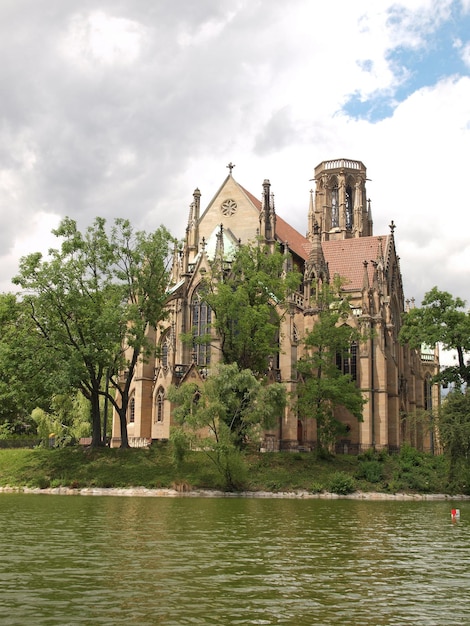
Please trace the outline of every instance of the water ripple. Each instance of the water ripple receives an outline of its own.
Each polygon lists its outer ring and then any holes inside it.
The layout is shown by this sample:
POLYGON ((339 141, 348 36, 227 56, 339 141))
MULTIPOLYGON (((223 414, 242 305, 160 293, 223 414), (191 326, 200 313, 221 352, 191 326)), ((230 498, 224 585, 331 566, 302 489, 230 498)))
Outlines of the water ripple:
POLYGON ((368 626, 438 625, 446 623, 470 623, 470 605, 467 601, 470 582, 470 551, 468 539, 470 503, 460 503, 461 521, 452 524, 448 502, 396 502, 296 500, 196 499, 73 497, 1 494, 0 602, 2 626, 99 624, 174 625, 246 625, 253 624, 302 626, 341 624, 368 626))

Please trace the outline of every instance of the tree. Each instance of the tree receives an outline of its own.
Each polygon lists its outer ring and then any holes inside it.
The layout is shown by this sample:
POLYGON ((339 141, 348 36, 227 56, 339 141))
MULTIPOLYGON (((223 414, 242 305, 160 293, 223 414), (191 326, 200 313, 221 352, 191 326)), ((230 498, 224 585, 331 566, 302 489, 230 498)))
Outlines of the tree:
POLYGON ((102 445, 101 426, 100 396, 106 395, 120 415, 122 447, 128 447, 126 416, 130 382, 139 358, 145 358, 150 348, 147 330, 163 319, 168 279, 167 269, 170 234, 162 227, 150 235, 134 231, 127 220, 118 219, 108 234, 105 219, 99 218, 82 235, 73 219, 65 218, 53 233, 62 240, 60 249, 50 249, 48 260, 44 260, 39 252, 21 258, 19 274, 13 280, 24 289, 23 299, 41 342, 41 354, 55 362, 57 375, 55 379, 58 390, 66 387, 78 389, 91 402, 92 446, 102 445), (106 380, 110 382, 114 393, 110 393, 106 380))
POLYGON ((54 435, 53 439, 55 447, 63 447, 78 442, 81 437, 88 437, 90 434, 89 404, 83 395, 77 392, 65 395, 57 395, 52 398, 50 412, 37 407, 32 412, 32 417, 37 426, 37 433, 43 446, 49 445, 51 435, 54 435))
POLYGON ((345 323, 349 313, 348 301, 340 299, 339 293, 340 283, 330 286, 324 285, 319 295, 317 321, 305 339, 306 356, 298 362, 299 378, 297 406, 300 417, 316 419, 317 427, 317 443, 320 454, 328 451, 342 430, 342 425, 335 417, 335 409, 340 406, 344 407, 357 419, 362 421, 362 411, 365 400, 350 373, 344 373, 338 366, 338 362, 351 362, 351 346, 362 340, 360 330, 345 323))
POLYGON ((0 422, 8 425, 8 431, 13 434, 20 434, 31 430, 34 426, 30 416, 33 409, 38 407, 48 410, 53 390, 51 383, 51 374, 57 363, 40 352, 39 338, 25 303, 19 300, 15 294, 0 294, 0 422))
POLYGON ((121 447, 128 447, 127 426, 127 417, 130 385, 139 359, 147 360, 155 349, 149 329, 155 329, 168 315, 167 303, 168 297, 167 290, 170 283, 170 246, 174 245, 175 241, 166 228, 162 227, 149 234, 140 231, 134 232, 128 220, 117 219, 112 232, 112 241, 115 258, 115 278, 121 287, 121 317, 119 322, 121 350, 116 351, 109 373, 109 381, 118 396, 118 402, 112 394, 108 397, 119 415, 121 434, 121 447))
POLYGON ((269 358, 279 352, 278 337, 281 316, 288 310, 288 296, 293 290, 297 289, 301 279, 300 274, 295 271, 286 271, 286 258, 277 247, 274 251, 260 243, 239 245, 231 262, 214 259, 211 272, 202 283, 202 296, 215 314, 214 326, 220 341, 223 362, 227 364, 237 363, 241 369, 249 369, 258 375, 267 371, 269 358))
POLYGON ((214 463, 223 476, 227 489, 234 489, 238 486, 236 469, 240 464, 240 452, 249 441, 259 436, 260 429, 272 427, 284 409, 286 400, 286 394, 284 386, 278 383, 269 384, 256 378, 249 369, 242 370, 235 364, 220 364, 212 374, 201 384, 187 383, 169 390, 169 399, 176 404, 173 415, 176 422, 185 428, 197 442, 197 446, 203 450, 214 463))
POLYGON ((447 396, 441 407, 438 422, 440 439, 444 449, 450 460, 450 477, 453 481, 457 474, 457 469, 462 462, 467 468, 470 461, 470 391, 467 389, 464 393, 459 389, 454 389, 447 396))
POLYGON ((399 336, 401 343, 407 343, 414 348, 420 348, 422 344, 434 345, 440 342, 445 350, 456 350, 458 358, 458 365, 447 367, 434 379, 443 382, 468 385, 470 381, 470 367, 466 357, 470 351, 470 314, 465 308, 466 302, 459 298, 455 298, 449 293, 434 287, 426 293, 421 306, 412 309, 404 314, 402 327, 399 336))

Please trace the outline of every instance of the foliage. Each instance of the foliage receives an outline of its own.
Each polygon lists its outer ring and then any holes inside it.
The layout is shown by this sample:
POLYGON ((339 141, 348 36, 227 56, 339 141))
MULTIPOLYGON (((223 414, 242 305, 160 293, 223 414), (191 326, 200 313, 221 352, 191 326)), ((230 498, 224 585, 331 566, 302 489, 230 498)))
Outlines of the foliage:
POLYGON ((390 477, 387 485, 388 491, 395 492, 403 492, 440 493, 444 492, 451 493, 453 488, 448 484, 448 465, 447 460, 443 455, 437 456, 420 451, 408 444, 404 444, 400 450, 399 454, 391 458, 390 477))
POLYGON ((70 388, 77 389, 90 401, 93 445, 102 444, 100 396, 106 395, 120 415, 122 446, 128 446, 126 416, 130 382, 140 355, 148 353, 150 345, 146 332, 163 318, 166 298, 168 249, 171 239, 164 227, 149 235, 134 231, 127 220, 117 219, 109 234, 104 219, 99 218, 82 234, 73 220, 65 218, 53 233, 62 240, 60 249, 50 249, 47 261, 39 252, 21 258, 19 273, 12 281, 23 288, 23 302, 34 325, 34 351, 25 352, 24 357, 29 363, 37 359, 42 363, 48 362, 55 393, 61 393, 70 388), (110 392, 106 381, 110 382, 115 392, 110 392), (124 381, 119 372, 127 371, 124 381))
POLYGON ((347 495, 354 492, 356 489, 354 478, 348 474, 344 472, 338 471, 333 474, 330 479, 328 487, 329 491, 336 494, 341 495, 347 495))
POLYGON ((279 352, 278 337, 281 317, 287 309, 288 294, 298 287, 301 278, 299 273, 291 271, 286 272, 286 257, 280 252, 279 247, 272 251, 266 246, 260 243, 239 245, 231 262, 221 262, 217 259, 213 262, 211 271, 202 284, 202 296, 215 314, 214 326, 220 341, 223 363, 238 363, 240 369, 251 369, 256 375, 266 371, 270 360, 279 352))
POLYGON ((11 428, 9 432, 13 435, 32 434, 34 427, 30 417, 31 410, 36 406, 48 410, 52 393, 51 374, 56 363, 38 350, 38 337, 28 309, 22 301, 13 294, 0 294, 0 369, 2 373, 0 380, 0 423, 8 423, 11 428))
POLYGON ((128 220, 116 219, 111 234, 111 240, 114 253, 114 284, 119 286, 121 300, 119 325, 120 333, 120 349, 115 352, 109 378, 114 393, 109 394, 109 399, 119 415, 122 447, 128 447, 127 430, 127 410, 130 398, 129 394, 130 386, 139 358, 147 360, 154 348, 152 331, 168 316, 167 303, 167 290, 169 282, 170 246, 175 243, 169 232, 162 226, 150 234, 134 230, 128 220))
POLYGON ((297 408, 302 417, 315 419, 317 424, 317 441, 319 451, 327 451, 344 430, 343 426, 335 417, 335 409, 340 406, 345 407, 357 420, 362 420, 362 411, 365 400, 350 374, 344 374, 337 366, 337 355, 344 359, 349 357, 352 343, 362 340, 360 330, 346 323, 349 313, 349 305, 347 301, 340 298, 340 283, 331 286, 327 285, 323 286, 318 304, 318 319, 304 341, 306 352, 305 357, 299 362, 297 367, 301 378, 298 388, 297 408))
POLYGON ((403 323, 399 337, 401 342, 408 343, 413 347, 418 348, 424 343, 433 346, 437 343, 441 343, 445 350, 456 350, 458 358, 458 365, 447 367, 435 379, 445 383, 466 384, 470 383, 470 367, 467 361, 467 355, 470 351, 470 314, 465 308, 465 301, 433 286, 430 291, 425 294, 421 307, 414 308, 404 314, 403 323))
POLYGON ((365 460, 360 462, 358 470, 356 477, 359 479, 363 479, 371 483, 379 483, 383 480, 384 476, 384 465, 377 460, 365 460))
POLYGON ((177 468, 180 468, 191 446, 191 439, 190 434, 180 427, 173 427, 171 430, 170 438, 173 462, 177 468))
POLYGON ((278 383, 268 384, 257 379, 250 370, 240 370, 236 364, 226 365, 220 364, 207 379, 199 384, 187 383, 170 389, 168 397, 176 406, 173 414, 175 421, 191 433, 191 441, 208 455, 224 478, 226 488, 233 489, 238 487, 241 479, 241 451, 250 440, 257 438, 260 428, 269 428, 274 424, 277 416, 283 411, 286 399, 284 386, 278 383))
POLYGON ((444 449, 450 460, 450 475, 452 480, 456 478, 457 470, 470 467, 470 391, 468 387, 464 393, 459 389, 454 390, 448 394, 440 409, 438 421, 440 439, 444 449))
POLYGON ((80 395, 76 394, 74 395, 58 395, 53 397, 51 405, 51 412, 47 412, 40 408, 37 408, 32 411, 32 417, 37 426, 37 433, 43 446, 48 446, 52 443, 55 447, 61 447, 78 442, 81 437, 90 437, 89 404, 84 402, 84 397, 80 395))

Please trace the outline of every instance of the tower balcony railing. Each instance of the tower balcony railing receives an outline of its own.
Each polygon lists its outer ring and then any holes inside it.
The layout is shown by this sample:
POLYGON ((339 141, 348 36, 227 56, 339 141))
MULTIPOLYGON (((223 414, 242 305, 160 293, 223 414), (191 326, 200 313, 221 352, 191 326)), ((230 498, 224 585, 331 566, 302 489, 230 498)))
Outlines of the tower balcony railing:
POLYGON ((355 169, 359 170, 364 167, 361 161, 357 161, 345 159, 337 159, 323 162, 324 169, 355 169))

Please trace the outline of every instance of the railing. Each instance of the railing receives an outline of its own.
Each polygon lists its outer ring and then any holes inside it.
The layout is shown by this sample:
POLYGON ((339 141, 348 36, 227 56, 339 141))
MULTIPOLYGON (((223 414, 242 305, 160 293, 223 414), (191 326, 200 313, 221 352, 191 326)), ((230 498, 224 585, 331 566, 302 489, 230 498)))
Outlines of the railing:
POLYGON ((150 446, 151 444, 151 440, 147 438, 141 437, 129 437, 129 444, 131 448, 146 448, 150 446))
MULTIPOLYGON (((182 379, 188 370, 190 366, 189 364, 175 364, 174 369, 174 374, 178 379, 182 379)), ((205 379, 208 374, 208 365, 204 366, 196 366, 202 378, 205 379)))
POLYGON ((298 292, 294 292, 289 295, 289 301, 293 304, 294 304, 300 308, 304 307, 304 295, 298 292))
POLYGON ((360 170, 364 165, 360 162, 351 160, 343 159, 336 159, 338 160, 324 161, 324 169, 339 169, 343 168, 360 170))

